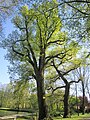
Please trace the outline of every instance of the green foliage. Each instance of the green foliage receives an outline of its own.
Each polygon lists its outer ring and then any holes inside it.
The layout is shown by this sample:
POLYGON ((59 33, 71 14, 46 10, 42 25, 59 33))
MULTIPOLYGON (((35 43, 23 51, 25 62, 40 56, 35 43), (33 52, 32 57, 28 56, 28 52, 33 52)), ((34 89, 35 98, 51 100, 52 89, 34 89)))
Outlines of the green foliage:
POLYGON ((90 24, 90 16, 89 16, 85 24, 86 29, 88 37, 90 38, 90 26, 89 28, 90 24))
POLYGON ((77 111, 77 105, 78 105, 80 101, 78 97, 77 100, 75 96, 71 96, 69 99, 69 107, 71 114, 75 114, 77 111))
POLYGON ((35 83, 32 82, 31 85, 28 81, 22 80, 18 81, 11 82, 10 84, 9 84, 4 88, 0 90, 0 106, 2 107, 15 108, 20 109, 24 108, 22 109, 28 109, 29 107, 31 111, 37 110, 37 98, 35 88, 35 83))
MULTIPOLYGON (((59 8, 54 6, 57 6, 58 2, 55 0, 52 1, 45 1, 38 5, 33 4, 33 6, 29 8, 30 7, 26 5, 22 7, 16 17, 12 20, 14 24, 17 29, 17 31, 11 32, 13 33, 9 35, 7 39, 6 39, 2 42, 2 46, 7 49, 8 53, 7 54, 7 59, 11 62, 12 66, 12 68, 10 68, 10 73, 12 72, 13 73, 20 77, 21 80, 28 80, 32 79, 35 80, 39 79, 35 77, 39 76, 44 77, 43 79, 46 79, 45 82, 50 80, 51 83, 58 75, 53 67, 53 62, 55 62, 56 67, 59 69, 62 74, 67 73, 72 70, 77 68, 81 64, 82 60, 81 59, 77 57, 78 53, 81 48, 79 44, 76 40, 77 39, 73 40, 72 39, 67 33, 68 32, 63 32, 61 28, 63 27, 59 14, 59 8), (40 74, 38 76, 37 72, 38 73, 40 74)), ((28 93, 28 90, 24 88, 26 86, 20 85, 19 81, 18 81, 15 86, 15 92, 14 90, 15 95, 16 101, 15 101, 18 106, 24 106, 24 103, 27 104, 24 102, 20 100, 23 99, 27 101, 26 99, 27 94, 25 94, 26 96, 24 96, 24 92, 25 93, 28 93)), ((53 111, 55 110, 57 113, 57 105, 58 107, 59 105, 59 110, 63 110, 60 107, 61 105, 62 107, 62 103, 58 105, 57 100, 59 101, 60 97, 59 99, 55 99, 55 93, 48 101, 50 105, 50 107, 53 107, 53 111), (49 101, 52 99, 54 101, 49 101), (53 104, 51 106, 50 102, 51 103, 53 104)), ((31 97, 35 98, 35 102, 31 101, 31 108, 33 105, 36 109, 37 107, 37 100, 36 96, 32 94, 31 97)), ((54 84, 51 84, 51 87, 55 87, 54 84)), ((58 98, 58 95, 56 95, 56 98, 58 98)))
POLYGON ((52 93, 52 91, 47 94, 46 99, 48 104, 49 114, 52 116, 60 116, 63 112, 63 99, 64 91, 60 90, 55 91, 57 92, 52 93))
POLYGON ((67 42, 65 42, 66 37, 65 33, 60 31, 62 25, 58 13, 58 8, 53 9, 55 10, 49 11, 49 9, 52 9, 55 3, 53 1, 51 2, 47 2, 47 1, 37 7, 33 7, 29 9, 27 5, 23 6, 20 11, 18 15, 13 19, 13 22, 16 27, 18 29, 17 31, 13 31, 12 34, 9 35, 7 39, 5 39, 2 43, 3 48, 6 48, 8 51, 6 58, 8 59, 13 66, 10 69, 11 74, 13 72, 19 75, 20 76, 27 77, 26 79, 30 77, 28 76, 33 76, 34 74, 34 69, 32 64, 36 64, 39 68, 40 57, 44 55, 47 57, 47 56, 52 57, 52 55, 57 55, 57 50, 58 52, 58 53, 62 51, 62 46, 67 42), (60 44, 61 46, 61 47, 59 46, 60 44), (52 50, 52 51, 50 50, 51 48, 52 50), (42 53, 43 51, 44 53, 42 53), (36 63, 35 62, 36 60, 36 63))

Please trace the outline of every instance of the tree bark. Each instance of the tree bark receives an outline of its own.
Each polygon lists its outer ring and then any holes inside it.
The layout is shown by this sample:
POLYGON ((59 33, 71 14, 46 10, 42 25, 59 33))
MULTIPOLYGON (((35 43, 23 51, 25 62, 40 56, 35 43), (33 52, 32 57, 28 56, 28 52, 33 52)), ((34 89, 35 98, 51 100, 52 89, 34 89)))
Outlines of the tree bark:
POLYGON ((85 112, 85 94, 84 83, 82 79, 82 87, 83 95, 82 108, 82 113, 84 116, 85 112))
POLYGON ((78 100, 77 92, 78 94, 77 89, 77 84, 75 84, 76 96, 76 103, 78 116, 79 116, 79 112, 78 105, 79 107, 78 100))
POLYGON ((48 117, 47 107, 46 102, 45 95, 44 82, 44 78, 39 74, 37 77, 37 92, 38 102, 39 112, 39 116, 38 120, 43 120, 43 119, 48 117))
POLYGON ((69 112, 69 108, 68 110, 69 106, 68 103, 69 95, 69 91, 70 87, 69 83, 67 83, 65 89, 64 102, 64 113, 63 118, 66 118, 70 116, 68 116, 69 112))

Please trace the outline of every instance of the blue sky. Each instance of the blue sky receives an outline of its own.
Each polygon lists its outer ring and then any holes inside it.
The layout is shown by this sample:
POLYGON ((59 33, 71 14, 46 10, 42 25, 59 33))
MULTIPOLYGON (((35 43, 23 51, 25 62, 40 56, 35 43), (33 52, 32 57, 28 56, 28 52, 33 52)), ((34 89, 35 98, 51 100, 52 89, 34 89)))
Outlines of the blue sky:
POLYGON ((6 51, 5 50, 0 48, 0 83, 4 84, 9 83, 10 80, 9 79, 8 68, 6 67, 10 64, 9 63, 6 59, 5 61, 4 55, 6 54, 6 51))
MULTIPOLYGON (((0 49, 0 83, 5 84, 9 83, 10 81, 8 71, 8 67, 9 63, 6 59, 5 61, 5 55, 7 51, 1 48, 0 49)), ((8 37, 8 34, 12 32, 13 28, 13 26, 10 21, 12 20, 8 19, 7 18, 6 22, 3 23, 3 29, 4 27, 3 31, 6 37, 7 35, 8 37)))

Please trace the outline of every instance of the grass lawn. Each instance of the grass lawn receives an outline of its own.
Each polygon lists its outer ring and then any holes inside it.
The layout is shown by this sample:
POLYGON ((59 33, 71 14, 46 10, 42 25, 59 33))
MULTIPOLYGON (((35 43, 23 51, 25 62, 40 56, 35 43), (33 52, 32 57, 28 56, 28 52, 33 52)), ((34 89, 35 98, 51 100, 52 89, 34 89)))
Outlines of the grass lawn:
MULTIPOLYGON (((83 120, 85 118, 90 118, 90 114, 86 114, 84 115, 80 114, 79 116, 77 115, 72 115, 71 118, 64 118, 58 117, 54 117, 53 120, 83 120)), ((8 111, 0 110, 0 117, 5 116, 16 114, 16 112, 12 111, 14 112, 10 111, 8 111)), ((28 119, 23 118, 17 118, 17 120, 26 120, 30 119, 28 120, 32 120, 32 117, 27 115, 27 118, 28 119)))
POLYGON ((53 119, 55 120, 81 120, 82 119, 83 120, 83 118, 90 118, 90 114, 81 115, 81 113, 78 117, 78 115, 72 115, 71 118, 63 118, 57 117, 53 119))
POLYGON ((8 111, 0 110, 0 117, 11 115, 16 114, 16 112, 10 111, 8 111))
MULTIPOLYGON (((83 120, 85 118, 90 118, 90 114, 80 115, 82 114, 78 115, 80 116, 74 115, 70 118, 66 118, 54 117, 53 120, 83 120)), ((17 120, 28 120, 23 118, 22 119, 18 118, 17 120)))

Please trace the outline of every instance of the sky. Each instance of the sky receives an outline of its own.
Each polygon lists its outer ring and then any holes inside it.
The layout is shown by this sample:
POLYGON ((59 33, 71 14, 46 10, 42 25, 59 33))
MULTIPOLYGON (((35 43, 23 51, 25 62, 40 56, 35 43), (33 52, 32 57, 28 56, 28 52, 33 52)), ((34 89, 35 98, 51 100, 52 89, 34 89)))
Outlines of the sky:
POLYGON ((9 63, 6 59, 5 61, 5 57, 4 57, 6 53, 6 51, 4 49, 0 48, 0 83, 2 84, 6 84, 10 82, 9 77, 8 71, 8 67, 6 67, 10 64, 9 63))
MULTIPOLYGON (((0 49, 0 83, 2 84, 6 84, 10 82, 9 76, 10 76, 8 72, 8 69, 9 63, 5 58, 5 56, 7 52, 5 49, 1 48, 0 49)), ((8 19, 7 18, 6 22, 3 23, 3 31, 5 35, 6 38, 10 32, 11 33, 13 29, 13 26, 10 21, 12 20, 8 19)))

